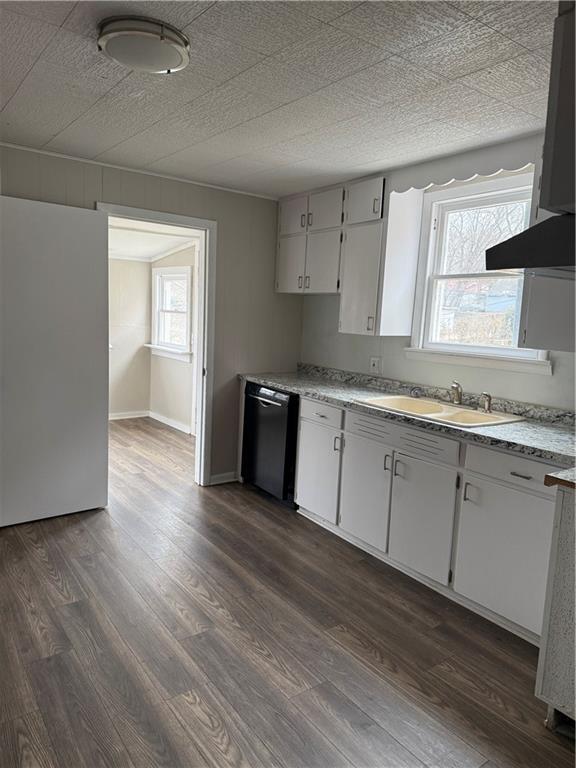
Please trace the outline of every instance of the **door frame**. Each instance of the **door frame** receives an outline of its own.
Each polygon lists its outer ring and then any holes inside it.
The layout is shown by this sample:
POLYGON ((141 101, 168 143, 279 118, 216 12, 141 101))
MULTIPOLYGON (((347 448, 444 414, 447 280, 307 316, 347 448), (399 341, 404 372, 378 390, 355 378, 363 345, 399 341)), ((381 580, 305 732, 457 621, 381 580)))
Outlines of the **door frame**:
POLYGON ((196 435, 194 481, 201 486, 211 485, 212 412, 214 379, 215 313, 216 278, 217 221, 101 202, 97 202, 95 207, 110 216, 175 225, 204 231, 204 246, 202 255, 198 260, 198 281, 197 300, 195 309, 196 323, 195 359, 194 363, 196 418, 196 435))

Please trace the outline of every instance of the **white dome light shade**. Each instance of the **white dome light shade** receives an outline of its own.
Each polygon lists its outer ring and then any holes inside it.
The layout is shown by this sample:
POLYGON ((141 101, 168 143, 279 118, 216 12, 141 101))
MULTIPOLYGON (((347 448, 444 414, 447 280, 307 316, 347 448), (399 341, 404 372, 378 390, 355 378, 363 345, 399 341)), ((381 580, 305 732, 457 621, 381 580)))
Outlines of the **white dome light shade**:
POLYGON ((172 26, 156 20, 139 17, 114 17, 102 21, 99 28, 98 47, 112 60, 133 70, 161 74, 169 74, 183 69, 189 64, 189 42, 186 36, 172 26))

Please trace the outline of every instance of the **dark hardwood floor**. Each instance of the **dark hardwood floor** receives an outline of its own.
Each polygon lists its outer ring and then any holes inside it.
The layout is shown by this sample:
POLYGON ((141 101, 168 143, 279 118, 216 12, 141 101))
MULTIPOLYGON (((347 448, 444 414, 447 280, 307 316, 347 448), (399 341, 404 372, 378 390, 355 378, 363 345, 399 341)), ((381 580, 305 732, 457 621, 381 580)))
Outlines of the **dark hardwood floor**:
POLYGON ((233 484, 202 490, 192 483, 193 440, 150 420, 142 419, 111 424, 111 492, 109 508, 0 530, 0 767, 5 768, 145 768, 226 768, 334 768, 342 766, 385 768, 562 768, 575 764, 571 744, 544 729, 545 706, 533 697, 536 649, 375 560, 257 492, 233 484))

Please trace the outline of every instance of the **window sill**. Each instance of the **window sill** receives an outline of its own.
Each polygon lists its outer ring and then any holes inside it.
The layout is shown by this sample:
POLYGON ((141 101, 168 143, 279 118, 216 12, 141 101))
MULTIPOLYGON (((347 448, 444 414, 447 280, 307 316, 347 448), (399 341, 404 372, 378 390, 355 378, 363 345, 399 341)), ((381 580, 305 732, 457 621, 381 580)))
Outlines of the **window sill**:
POLYGON ((144 344, 145 347, 151 350, 152 355, 182 361, 180 362, 191 363, 193 355, 191 352, 182 352, 163 346, 151 344, 144 344))
POLYGON ((448 364, 501 370, 520 373, 528 373, 542 375, 552 375, 552 365, 550 360, 539 360, 516 357, 492 356, 435 350, 413 347, 407 347, 404 352, 407 358, 431 363, 448 364))

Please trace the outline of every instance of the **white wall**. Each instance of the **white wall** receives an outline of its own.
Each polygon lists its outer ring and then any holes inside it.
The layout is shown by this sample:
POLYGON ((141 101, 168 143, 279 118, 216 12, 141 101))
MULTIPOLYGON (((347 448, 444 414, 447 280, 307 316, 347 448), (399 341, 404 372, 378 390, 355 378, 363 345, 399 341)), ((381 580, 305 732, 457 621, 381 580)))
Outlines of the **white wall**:
MULTIPOLYGON (((338 333, 338 320, 339 298, 335 296, 306 296, 303 305, 303 325, 300 361, 357 372, 369 372, 369 360, 371 356, 381 357, 383 376, 424 384, 446 386, 455 378, 469 391, 478 393, 486 390, 497 396, 573 409, 574 405, 574 353, 551 353, 553 375, 549 376, 417 361, 406 357, 403 349, 411 344, 409 338, 376 337, 358 336, 338 333)), ((476 172, 490 174, 502 169, 513 170, 536 160, 541 150, 542 138, 541 134, 436 160, 425 163, 395 169, 385 174, 387 189, 405 190, 412 186, 421 188, 432 182, 446 183, 453 178, 466 180, 476 172)))
POLYGON ((369 360, 371 356, 382 357, 383 376, 423 384, 449 387, 453 379, 457 379, 467 391, 479 393, 487 390, 494 395, 522 401, 574 409, 574 353, 551 353, 553 376, 520 373, 462 366, 421 362, 406 358, 403 349, 411 344, 408 338, 370 337, 338 333, 338 296, 309 296, 304 298, 303 327, 301 357, 302 361, 351 371, 369 373, 369 360))
POLYGON ((150 393, 150 351, 142 345, 150 342, 151 287, 149 263, 114 259, 109 261, 109 294, 110 334, 110 366, 109 409, 111 415, 143 413, 149 411, 150 393))
POLYGON ((239 396, 238 371, 283 371, 295 369, 300 353, 302 299, 298 296, 274 294, 277 202, 171 179, 6 147, 0 147, 1 194, 94 209, 97 201, 216 220, 218 224, 213 432, 212 439, 212 474, 234 472, 236 465, 239 396))
MULTIPOLYGON (((175 359, 161 356, 152 352, 150 360, 150 409, 151 414, 188 431, 195 435, 193 423, 195 393, 194 380, 194 366, 193 361, 175 359)), ((155 262, 150 265, 150 270, 155 267, 186 266, 192 266, 193 295, 196 289, 197 265, 196 246, 192 246, 155 262)))

